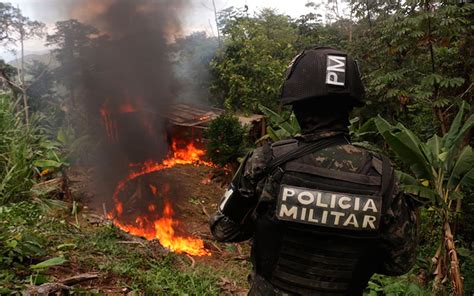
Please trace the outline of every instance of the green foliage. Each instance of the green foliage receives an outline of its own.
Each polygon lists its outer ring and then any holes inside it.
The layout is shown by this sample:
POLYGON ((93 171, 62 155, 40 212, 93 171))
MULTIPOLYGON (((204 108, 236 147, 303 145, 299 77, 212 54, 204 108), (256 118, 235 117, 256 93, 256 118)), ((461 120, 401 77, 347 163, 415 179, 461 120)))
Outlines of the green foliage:
POLYGON ((37 224, 41 216, 41 212, 36 204, 25 202, 20 203, 7 206, 0 206, 0 288, 6 284, 13 284, 18 269, 22 269, 24 265, 28 266, 30 261, 36 258, 41 257, 46 255, 45 244, 45 238, 41 237, 33 226, 37 224))
MULTIPOLYGON (((465 193, 472 192, 474 185, 474 154, 470 145, 463 143, 464 138, 474 125, 474 114, 467 117, 465 113, 470 110, 470 105, 463 101, 460 105, 459 110, 450 127, 448 133, 441 137, 435 134, 424 143, 410 130, 399 122, 395 127, 379 116, 374 120, 378 130, 390 147, 404 164, 410 168, 412 175, 402 172, 398 173, 404 191, 420 198, 436 213, 441 221, 440 225, 442 238, 451 236, 450 222, 462 209, 462 203, 465 198, 465 193)), ((439 259, 437 268, 447 269, 450 261, 453 271, 458 263, 455 258, 456 254, 454 245, 449 245, 447 240, 439 239, 440 243, 439 250, 446 248, 446 252, 441 253, 444 259, 439 259)), ((438 290, 443 279, 435 277, 435 286, 438 290)), ((436 220, 432 219, 431 223, 436 220)))
POLYGON ((44 63, 34 60, 32 64, 27 67, 27 79, 28 87, 26 91, 27 95, 29 98, 29 106, 31 111, 34 112, 41 111, 45 113, 52 108, 57 108, 56 106, 52 106, 53 103, 57 104, 59 101, 53 98, 54 92, 53 90, 54 86, 54 77, 52 72, 48 65, 44 63))
POLYGON ((214 78, 212 90, 216 96, 215 103, 228 109, 249 112, 257 112, 259 102, 275 111, 278 100, 279 91, 286 65, 297 52, 309 46, 332 46, 346 50, 358 60, 366 87, 368 105, 357 112, 362 123, 379 114, 386 118, 402 122, 424 140, 440 129, 446 133, 454 114, 453 107, 463 99, 468 99, 472 91, 472 70, 474 62, 469 50, 472 46, 472 38, 469 34, 469 26, 474 4, 458 5, 454 2, 408 1, 395 3, 384 1, 370 3, 354 1, 347 3, 346 14, 338 14, 337 1, 331 1, 326 11, 326 23, 322 23, 321 4, 307 3, 308 12, 296 19, 290 19, 282 14, 267 10, 251 16, 245 10, 230 8, 220 12, 219 25, 224 41, 224 49, 217 53, 212 63, 214 78))
POLYGON ((217 295, 218 291, 216 285, 217 280, 215 270, 211 270, 204 267, 198 267, 194 270, 189 271, 176 268, 176 265, 179 264, 180 256, 171 253, 158 259, 155 257, 153 248, 146 248, 138 250, 134 247, 125 247, 117 243, 118 240, 122 239, 117 230, 114 226, 109 225, 101 228, 94 233, 90 233, 90 239, 86 241, 78 239, 77 241, 78 249, 84 254, 79 259, 81 264, 86 264, 97 269, 102 272, 112 273, 123 278, 128 278, 131 280, 122 284, 137 292, 145 292, 145 294, 172 295, 217 295), (92 249, 96 254, 90 254, 92 249))
POLYGON ((470 295, 474 294, 474 251, 472 251, 468 249, 462 248, 458 248, 458 252, 462 260, 461 271, 464 277, 464 283, 465 293, 466 295, 470 295))
POLYGON ((368 97, 368 107, 363 109, 365 118, 381 113, 384 117, 403 122, 423 138, 433 134, 440 127, 446 132, 452 114, 452 107, 468 96, 470 86, 472 82, 472 74, 473 58, 467 53, 472 45, 472 39, 469 35, 469 23, 474 8, 473 4, 459 5, 450 1, 409 1, 394 3, 380 1, 369 4, 364 2, 354 2, 354 11, 359 19, 353 27, 352 40, 346 48, 360 60, 368 97))
POLYGON ((246 130, 240 123, 236 117, 230 114, 223 114, 212 121, 204 136, 208 139, 207 148, 207 154, 211 160, 215 163, 223 166, 229 163, 236 162, 238 158, 244 154, 247 142, 246 135, 246 130))
POLYGON ((16 112, 16 106, 11 97, 4 94, 0 94, 0 204, 19 199, 31 186, 33 182, 32 178, 34 174, 33 166, 31 160, 35 155, 35 150, 34 148, 36 140, 32 131, 32 127, 28 128, 23 122, 22 112, 16 112))
POLYGON ((215 96, 216 104, 224 107, 228 110, 240 110, 246 112, 257 112, 260 103, 272 109, 278 104, 279 90, 285 70, 296 52, 294 46, 297 35, 288 17, 269 9, 264 9, 258 14, 252 17, 242 13, 229 12, 221 17, 221 22, 223 26, 222 32, 225 37, 225 49, 217 54, 211 64, 212 71, 215 78, 212 85, 211 90, 215 96))
POLYGON ((12 101, 12 97, 6 94, 0 94, 0 205, 19 200, 24 199, 31 187, 35 183, 34 176, 46 169, 51 169, 60 167, 63 163, 59 156, 59 150, 56 144, 46 139, 41 132, 34 119, 28 127, 23 121, 23 113, 17 110, 17 105, 12 101))
POLYGON ((300 133, 300 127, 293 112, 286 114, 283 113, 283 115, 272 110, 262 105, 258 105, 260 110, 266 117, 268 121, 267 134, 263 138, 258 141, 270 138, 272 141, 276 141, 291 138, 300 133))
POLYGON ((462 102, 459 111, 450 128, 448 133, 441 137, 435 135, 424 143, 410 130, 400 123, 393 126, 380 117, 374 119, 378 130, 390 147, 411 170, 415 178, 403 173, 399 173, 405 191, 427 199, 433 206, 450 206, 454 202, 459 204, 463 196, 462 190, 468 190, 474 186, 474 154, 470 145, 462 147, 461 143, 467 133, 474 125, 474 115, 469 116, 462 125, 462 123, 466 110, 470 110, 469 104, 462 102))
POLYGON ((42 211, 39 203, 22 202, 0 207, 0 293, 18 293, 25 290, 25 285, 30 284, 37 285, 47 282, 51 282, 49 271, 59 265, 66 270, 90 268, 107 274, 115 279, 119 285, 129 288, 138 293, 172 295, 215 295, 219 293, 217 282, 219 278, 216 270, 201 266, 191 269, 182 268, 183 264, 187 266, 187 257, 173 254, 157 256, 155 246, 141 246, 120 244, 123 238, 117 228, 109 224, 99 226, 78 228, 68 223, 69 210, 61 208, 54 208, 54 210, 42 211))
POLYGON ((63 257, 54 257, 41 262, 37 264, 31 265, 30 268, 34 270, 42 270, 50 268, 50 267, 60 265, 68 261, 63 257))
POLYGON ((407 276, 398 277, 398 278, 391 277, 379 275, 376 275, 372 277, 364 294, 364 296, 380 296, 384 295, 391 296, 428 296, 433 295, 431 291, 423 289, 417 285, 414 281, 407 276))

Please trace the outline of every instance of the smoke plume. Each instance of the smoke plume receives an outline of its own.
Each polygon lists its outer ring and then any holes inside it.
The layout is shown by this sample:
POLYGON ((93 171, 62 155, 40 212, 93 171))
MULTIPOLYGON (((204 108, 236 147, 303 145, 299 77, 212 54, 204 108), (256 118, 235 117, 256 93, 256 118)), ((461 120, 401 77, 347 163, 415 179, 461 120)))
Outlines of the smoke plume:
POLYGON ((76 98, 86 110, 90 126, 94 127, 94 134, 97 144, 94 160, 97 170, 93 180, 99 185, 95 189, 99 194, 109 199, 116 184, 130 169, 130 164, 143 162, 150 159, 159 160, 166 156, 169 142, 163 117, 176 95, 179 86, 173 75, 169 43, 180 30, 178 14, 183 12, 187 3, 182 0, 110 0, 96 1, 78 1, 72 10, 72 16, 84 23, 96 27, 100 32, 93 44, 81 54, 81 74, 78 83, 81 89, 76 98))

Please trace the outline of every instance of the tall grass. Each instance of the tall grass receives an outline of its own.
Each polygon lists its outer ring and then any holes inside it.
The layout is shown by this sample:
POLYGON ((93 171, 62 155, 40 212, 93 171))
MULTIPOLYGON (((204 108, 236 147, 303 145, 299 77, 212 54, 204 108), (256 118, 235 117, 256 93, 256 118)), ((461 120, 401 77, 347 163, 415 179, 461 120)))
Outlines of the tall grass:
POLYGON ((18 102, 13 101, 13 97, 9 94, 0 92, 0 206, 7 203, 19 201, 25 198, 26 194, 34 183, 34 168, 33 163, 35 156, 35 147, 38 142, 38 137, 37 130, 33 122, 29 127, 24 122, 24 113, 20 111, 17 107, 18 102))

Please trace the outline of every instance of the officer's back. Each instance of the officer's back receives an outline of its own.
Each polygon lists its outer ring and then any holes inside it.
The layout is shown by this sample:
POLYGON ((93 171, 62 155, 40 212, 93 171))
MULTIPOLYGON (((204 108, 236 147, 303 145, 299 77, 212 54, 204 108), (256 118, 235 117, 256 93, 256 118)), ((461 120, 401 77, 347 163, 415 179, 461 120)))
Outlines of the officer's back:
POLYGON ((392 275, 404 273, 412 266, 415 258, 417 232, 415 211, 403 194, 399 192, 393 169, 387 158, 351 144, 347 129, 349 114, 353 107, 362 105, 364 91, 355 62, 340 51, 328 48, 318 48, 303 52, 294 59, 288 70, 282 93, 282 103, 291 104, 302 130, 302 136, 258 148, 246 158, 222 201, 218 213, 211 219, 211 230, 216 238, 223 241, 239 241, 253 237, 252 258, 254 268, 252 274, 250 295, 280 295, 289 294, 312 295, 361 295, 369 279, 375 272, 392 275))

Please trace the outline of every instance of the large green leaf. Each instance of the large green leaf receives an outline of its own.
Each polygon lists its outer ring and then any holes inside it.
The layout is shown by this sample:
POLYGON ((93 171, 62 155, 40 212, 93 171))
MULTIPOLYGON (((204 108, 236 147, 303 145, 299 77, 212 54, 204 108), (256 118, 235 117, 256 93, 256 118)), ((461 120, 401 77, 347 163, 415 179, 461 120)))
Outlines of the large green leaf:
POLYGON ((442 148, 442 138, 435 134, 434 136, 427 141, 426 145, 430 152, 430 158, 431 162, 435 162, 437 163, 443 158, 439 156, 443 153, 442 148))
MULTIPOLYGON (((470 129, 474 127, 474 115, 470 115, 470 116, 466 121, 460 130, 456 137, 452 142, 452 144, 453 146, 457 144, 465 135, 470 129)), ((445 148, 447 145, 446 143, 445 148)))
POLYGON ((457 159, 448 181, 447 185, 448 189, 452 189, 456 188, 460 181, 474 166, 474 154, 472 150, 472 147, 468 145, 462 151, 457 159))
POLYGON ((37 167, 42 168, 57 168, 61 167, 62 163, 57 161, 51 160, 37 160, 36 162, 35 160, 33 164, 37 167))
POLYGON ((267 133, 272 141, 276 141, 280 140, 278 135, 276 133, 274 129, 270 127, 267 127, 267 133))
POLYGON ((60 265, 66 262, 67 260, 63 257, 56 257, 49 259, 34 265, 31 265, 30 268, 33 269, 45 269, 53 266, 60 265))
POLYGON ((401 184, 406 185, 413 185, 417 184, 417 180, 412 176, 406 173, 397 170, 396 173, 397 176, 401 184))
POLYGON ((461 129, 462 120, 464 116, 464 112, 469 109, 469 103, 468 105, 466 101, 463 101, 455 118, 452 123, 448 132, 444 137, 443 140, 443 146, 447 148, 448 149, 452 147, 456 142, 456 140, 461 133, 459 132, 463 129, 461 129))
POLYGON ((297 124, 296 120, 291 120, 291 116, 289 120, 285 118, 276 112, 262 105, 259 105, 260 110, 262 111, 272 123, 278 126, 278 128, 282 129, 286 132, 291 136, 294 135, 299 132, 299 127, 297 124))
POLYGON ((375 120, 375 124, 380 133, 393 151, 394 151, 405 164, 409 166, 418 179, 432 179, 431 169, 429 168, 429 164, 420 147, 423 147, 423 143, 410 131, 400 124, 395 127, 379 116, 375 120))
MULTIPOLYGON (((474 127, 474 115, 471 115, 464 124, 459 131, 454 139, 448 141, 444 144, 444 148, 447 152, 446 161, 445 160, 446 165, 446 169, 449 171, 451 170, 453 166, 453 162, 457 156, 459 152, 460 149, 459 144, 469 130, 474 127), (447 146, 450 145, 449 147, 447 146)), ((450 137, 449 133, 445 135, 445 138, 450 137)))
POLYGON ((471 168, 463 177, 459 182, 459 185, 464 188, 473 188, 474 186, 474 168, 471 168))
POLYGON ((402 190, 406 191, 405 192, 413 194, 418 196, 422 198, 426 198, 431 200, 433 201, 438 198, 438 194, 432 189, 419 184, 415 184, 413 185, 401 185, 402 190))

